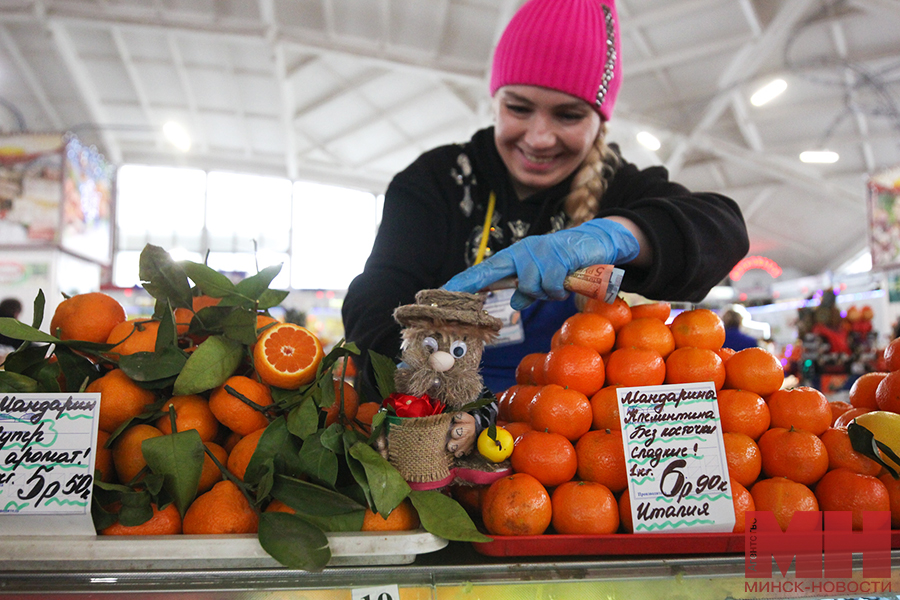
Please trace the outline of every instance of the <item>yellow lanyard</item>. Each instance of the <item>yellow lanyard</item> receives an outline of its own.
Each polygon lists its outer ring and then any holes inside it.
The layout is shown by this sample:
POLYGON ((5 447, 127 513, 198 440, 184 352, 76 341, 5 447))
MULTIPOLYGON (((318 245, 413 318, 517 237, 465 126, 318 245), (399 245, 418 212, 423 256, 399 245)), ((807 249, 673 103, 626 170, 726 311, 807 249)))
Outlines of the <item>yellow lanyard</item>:
POLYGON ((495 206, 495 195, 492 190, 489 196, 488 208, 486 212, 484 224, 479 246, 474 264, 478 264, 483 261, 489 238, 491 228, 492 218, 495 206))

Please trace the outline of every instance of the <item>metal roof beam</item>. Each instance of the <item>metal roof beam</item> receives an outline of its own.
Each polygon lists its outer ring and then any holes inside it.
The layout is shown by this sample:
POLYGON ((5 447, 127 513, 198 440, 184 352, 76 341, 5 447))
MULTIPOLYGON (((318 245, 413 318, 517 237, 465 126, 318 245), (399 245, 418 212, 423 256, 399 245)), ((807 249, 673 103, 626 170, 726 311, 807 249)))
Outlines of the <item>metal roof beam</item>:
POLYGON ((679 143, 669 158, 667 165, 675 176, 683 165, 687 153, 696 141, 697 137, 709 129, 728 107, 731 101, 731 87, 741 81, 753 77, 774 49, 782 45, 793 28, 802 18, 811 4, 817 0, 793 0, 785 3, 760 36, 743 47, 732 60, 721 75, 718 84, 719 92, 707 106, 703 114, 689 136, 679 143))
POLYGON ((61 23, 50 20, 47 25, 52 35, 53 41, 57 48, 60 57, 72 75, 72 79, 84 102, 93 121, 91 125, 95 127, 100 137, 103 141, 107 156, 112 163, 117 164, 122 162, 122 153, 120 148, 111 132, 103 126, 110 123, 98 92, 94 86, 87 68, 79 58, 74 44, 66 28, 61 23))
POLYGON ((27 62, 5 27, 0 26, 0 43, 16 65, 28 88, 34 95, 45 115, 55 129, 62 130, 65 125, 40 83, 36 75, 27 62))
POLYGON ((170 56, 187 103, 187 107, 193 126, 190 132, 198 148, 203 152, 209 152, 209 145, 207 136, 203 135, 200 123, 198 103, 192 87, 191 82, 184 59, 176 40, 175 33, 166 33, 166 41, 170 56))

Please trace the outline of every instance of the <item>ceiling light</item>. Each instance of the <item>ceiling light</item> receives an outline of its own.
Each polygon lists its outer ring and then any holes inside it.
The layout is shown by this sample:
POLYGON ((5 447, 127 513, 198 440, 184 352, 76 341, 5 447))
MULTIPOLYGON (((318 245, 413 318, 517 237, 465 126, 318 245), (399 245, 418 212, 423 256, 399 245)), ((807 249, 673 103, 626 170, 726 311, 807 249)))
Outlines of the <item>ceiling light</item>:
POLYGON ((768 83, 759 89, 751 96, 750 101, 754 106, 761 106, 767 103, 785 91, 787 87, 787 83, 785 80, 778 78, 768 83))
POLYGON ((839 156, 837 152, 826 150, 808 150, 800 153, 799 157, 801 161, 805 163, 828 164, 837 162, 839 160, 839 156))
POLYGON ((175 146, 179 151, 186 152, 191 148, 191 139, 186 129, 181 125, 174 121, 169 121, 164 124, 163 128, 163 132, 167 140, 175 146))
POLYGON ((646 131, 642 131, 637 133, 636 137, 639 143, 646 148, 652 151, 660 150, 661 144, 659 139, 652 134, 646 131))

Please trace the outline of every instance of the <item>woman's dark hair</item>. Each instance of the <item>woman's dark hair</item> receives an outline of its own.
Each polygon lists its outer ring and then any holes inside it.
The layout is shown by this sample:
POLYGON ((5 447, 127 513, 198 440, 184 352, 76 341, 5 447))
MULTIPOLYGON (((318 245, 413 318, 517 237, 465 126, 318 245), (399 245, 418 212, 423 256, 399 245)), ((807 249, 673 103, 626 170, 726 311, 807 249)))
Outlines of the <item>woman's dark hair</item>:
POLYGON ((22 310, 22 303, 18 300, 14 298, 8 298, 1 301, 0 304, 0 317, 12 317, 14 318, 18 316, 22 310))

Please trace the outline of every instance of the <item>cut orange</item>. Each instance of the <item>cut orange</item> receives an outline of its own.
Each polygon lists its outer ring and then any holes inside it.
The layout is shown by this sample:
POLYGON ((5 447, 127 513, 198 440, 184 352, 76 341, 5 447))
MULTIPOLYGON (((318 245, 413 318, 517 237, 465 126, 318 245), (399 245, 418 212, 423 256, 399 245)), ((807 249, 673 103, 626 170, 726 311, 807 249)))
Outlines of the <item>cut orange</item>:
POLYGON ((253 353, 254 366, 261 379, 269 385, 285 389, 295 389, 314 380, 317 368, 324 355, 320 341, 313 333, 301 326, 290 323, 279 323, 263 331, 257 340, 253 353))

